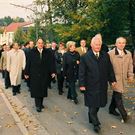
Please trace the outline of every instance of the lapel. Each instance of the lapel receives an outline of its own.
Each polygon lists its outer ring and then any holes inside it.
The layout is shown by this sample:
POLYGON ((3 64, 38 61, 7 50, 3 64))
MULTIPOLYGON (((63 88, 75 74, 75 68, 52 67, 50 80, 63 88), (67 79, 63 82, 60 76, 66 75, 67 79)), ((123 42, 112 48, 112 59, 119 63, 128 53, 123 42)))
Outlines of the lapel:
POLYGON ((88 51, 88 54, 89 58, 93 57, 91 58, 97 61, 98 60, 91 49, 88 51))
POLYGON ((102 59, 103 55, 102 51, 99 52, 99 58, 97 59, 95 55, 91 49, 88 51, 88 56, 93 58, 94 60, 98 61, 102 59))
POLYGON ((123 52, 124 52, 123 56, 120 56, 120 55, 116 47, 114 49, 116 57, 120 58, 124 58, 126 56, 127 52, 124 48, 123 52))

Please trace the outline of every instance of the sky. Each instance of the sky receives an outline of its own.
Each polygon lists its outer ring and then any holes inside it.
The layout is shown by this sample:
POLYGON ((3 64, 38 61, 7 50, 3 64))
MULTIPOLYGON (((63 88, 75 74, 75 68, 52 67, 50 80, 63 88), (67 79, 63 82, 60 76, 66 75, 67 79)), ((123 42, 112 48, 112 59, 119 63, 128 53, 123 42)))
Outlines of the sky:
POLYGON ((11 3, 19 5, 27 6, 31 4, 32 4, 33 0, 0 0, 0 18, 2 18, 6 16, 12 16, 10 17, 15 18, 17 16, 24 18, 26 20, 28 20, 28 17, 26 17, 31 15, 33 13, 28 10, 21 8, 13 6, 9 3, 11 3))

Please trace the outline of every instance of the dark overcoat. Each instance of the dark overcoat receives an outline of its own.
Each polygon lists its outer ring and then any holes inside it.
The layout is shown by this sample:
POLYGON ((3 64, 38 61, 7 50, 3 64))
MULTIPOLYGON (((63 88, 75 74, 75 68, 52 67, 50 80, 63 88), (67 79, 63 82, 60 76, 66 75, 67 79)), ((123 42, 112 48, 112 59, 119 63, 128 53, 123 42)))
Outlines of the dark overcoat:
POLYGON ((108 81, 111 82, 112 82, 116 81, 114 73, 110 60, 109 55, 105 52, 100 52, 100 54, 98 60, 91 49, 86 53, 86 54, 81 57, 81 59, 79 67, 79 83, 80 87, 82 86, 86 87, 86 90, 84 94, 85 101, 85 105, 91 107, 103 107, 106 105, 107 101, 107 97, 108 81))
POLYGON ((79 64, 78 66, 77 61, 80 61, 80 57, 79 53, 75 51, 73 52, 67 51, 69 52, 64 53, 63 60, 63 75, 67 77, 66 78, 68 82, 71 81, 76 81, 77 77, 78 79, 78 74, 79 64))
POLYGON ((59 50, 55 52, 55 56, 56 64, 56 70, 57 74, 61 74, 61 71, 63 71, 63 55, 60 51, 59 53, 59 50))
POLYGON ((50 75, 53 73, 55 73, 55 65, 54 56, 51 52, 51 51, 47 49, 43 49, 42 53, 42 57, 41 57, 39 52, 37 48, 34 48, 30 51, 26 65, 25 71, 25 75, 29 75, 30 79, 30 87, 31 97, 37 98, 38 97, 47 97, 48 94, 47 89, 48 88, 50 75))

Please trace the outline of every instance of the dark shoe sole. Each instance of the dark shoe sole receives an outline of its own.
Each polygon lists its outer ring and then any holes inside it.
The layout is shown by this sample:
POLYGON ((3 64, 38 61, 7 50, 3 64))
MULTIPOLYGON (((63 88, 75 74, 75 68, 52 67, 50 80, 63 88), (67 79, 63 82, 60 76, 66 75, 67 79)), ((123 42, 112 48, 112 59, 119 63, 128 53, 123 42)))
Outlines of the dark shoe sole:
POLYGON ((37 112, 41 112, 42 111, 41 108, 37 107, 36 108, 37 112))
POLYGON ((116 116, 120 116, 120 114, 116 112, 117 113, 109 111, 109 114, 116 116))
POLYGON ((18 95, 15 93, 13 93, 13 96, 18 95))
POLYGON ((94 128, 93 128, 96 133, 99 133, 101 129, 99 126, 94 126, 94 128))

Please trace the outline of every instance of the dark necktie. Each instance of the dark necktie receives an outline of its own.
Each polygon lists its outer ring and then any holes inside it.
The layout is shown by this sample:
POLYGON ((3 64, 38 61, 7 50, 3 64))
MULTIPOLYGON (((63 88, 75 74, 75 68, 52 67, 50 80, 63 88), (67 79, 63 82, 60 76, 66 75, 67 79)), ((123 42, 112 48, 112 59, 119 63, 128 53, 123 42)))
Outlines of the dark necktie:
POLYGON ((39 50, 40 55, 40 59, 42 59, 42 52, 43 51, 39 50))
POLYGON ((97 52, 95 55, 98 60, 99 56, 97 52))

